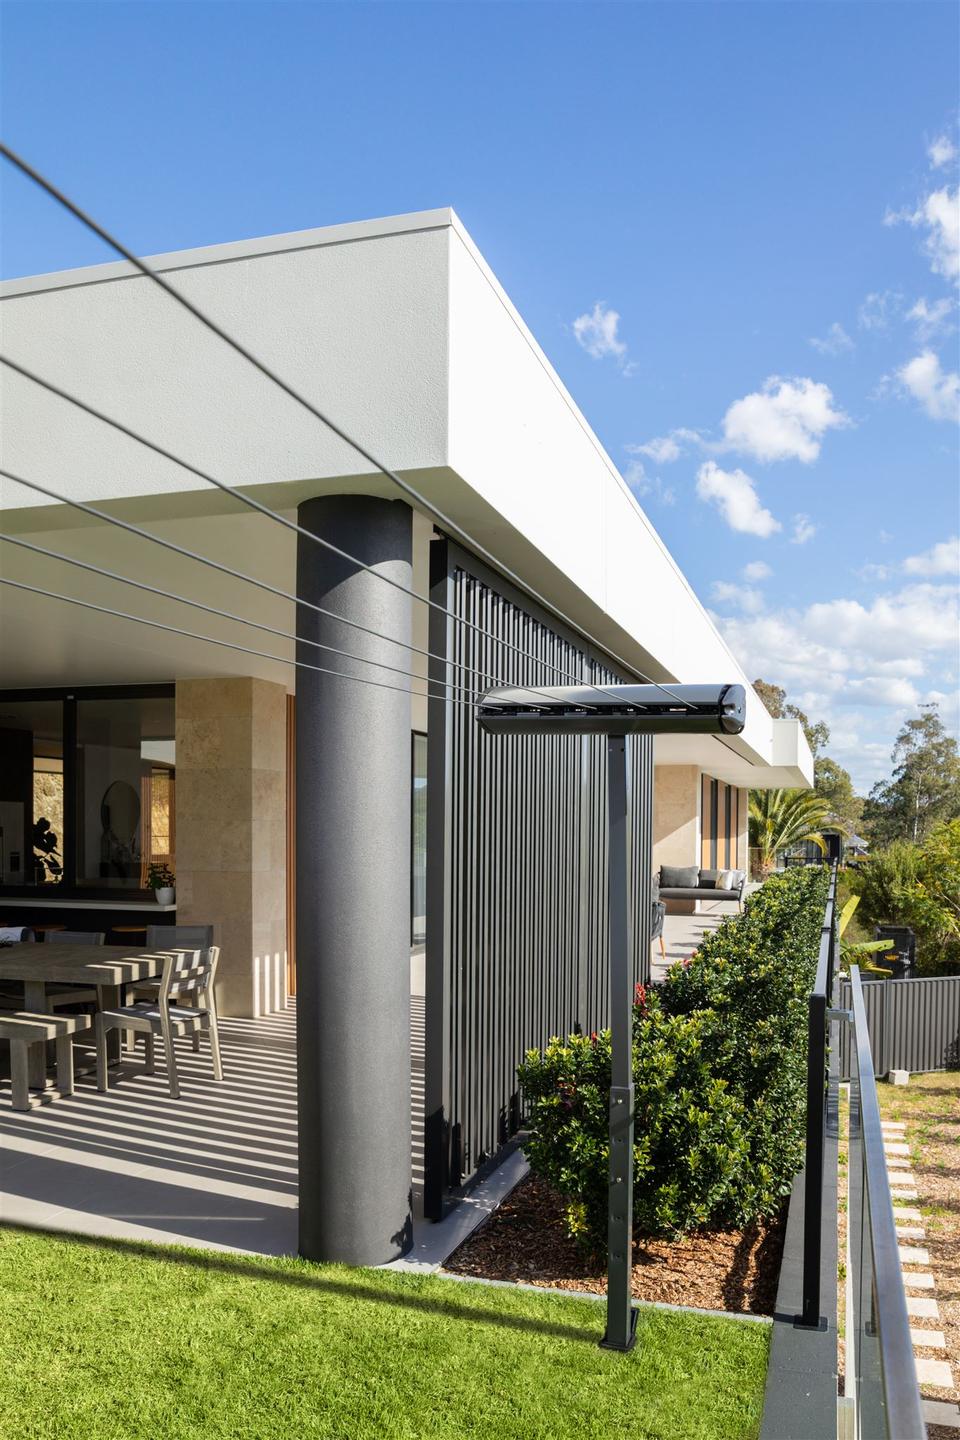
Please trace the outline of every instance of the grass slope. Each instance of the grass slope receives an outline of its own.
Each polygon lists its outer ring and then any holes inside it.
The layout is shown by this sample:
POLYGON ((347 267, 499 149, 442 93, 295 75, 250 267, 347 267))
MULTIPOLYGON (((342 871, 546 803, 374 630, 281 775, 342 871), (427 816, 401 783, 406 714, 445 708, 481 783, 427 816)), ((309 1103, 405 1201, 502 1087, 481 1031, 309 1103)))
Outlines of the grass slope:
POLYGON ((10 1229, 0 1231, 0 1434, 24 1440, 177 1440, 198 1437, 290 1437, 294 1440, 418 1440, 422 1437, 551 1440, 615 1436, 634 1440, 750 1440, 758 1431, 768 1347, 768 1327, 722 1319, 642 1310, 637 1349, 626 1358, 598 1350, 604 1310, 594 1303, 413 1275, 41 1234, 10 1229))

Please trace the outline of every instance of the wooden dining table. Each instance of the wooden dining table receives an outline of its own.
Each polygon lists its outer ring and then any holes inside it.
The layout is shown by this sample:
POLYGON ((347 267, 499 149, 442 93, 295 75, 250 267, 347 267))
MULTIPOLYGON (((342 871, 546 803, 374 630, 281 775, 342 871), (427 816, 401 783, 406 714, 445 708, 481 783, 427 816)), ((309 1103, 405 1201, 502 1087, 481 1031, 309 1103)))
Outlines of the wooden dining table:
MULTIPOLYGON (((18 943, 0 950, 0 981, 22 982, 24 989, 24 1011, 46 1013, 50 1008, 49 985, 64 985, 95 988, 99 1010, 115 1009, 123 1005, 123 986, 159 976, 163 969, 164 954, 155 950, 54 943, 18 943)), ((46 1059, 43 1046, 31 1047, 29 1083, 32 1088, 43 1089, 46 1082, 46 1059)), ((119 1058, 120 1031, 113 1031, 109 1037, 112 1061, 119 1058)))

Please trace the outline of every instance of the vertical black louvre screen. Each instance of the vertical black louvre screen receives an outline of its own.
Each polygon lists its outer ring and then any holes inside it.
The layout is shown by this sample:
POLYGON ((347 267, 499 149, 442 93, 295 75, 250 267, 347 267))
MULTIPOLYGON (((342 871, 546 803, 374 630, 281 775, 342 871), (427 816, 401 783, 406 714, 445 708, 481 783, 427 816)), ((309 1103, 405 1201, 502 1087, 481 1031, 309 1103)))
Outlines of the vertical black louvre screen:
MULTIPOLYGON (((425 1207, 428 1217, 441 1218, 449 1192, 464 1184, 501 1149, 523 1120, 515 1068, 527 1050, 578 1027, 587 1033, 607 1024, 606 740, 599 736, 489 737, 476 724, 472 708, 436 694, 429 702, 428 765, 425 1207)), ((477 697, 494 684, 537 686, 589 681, 598 685, 636 679, 613 669, 584 642, 451 542, 438 539, 431 548, 431 594, 449 613, 431 610, 430 650, 447 661, 431 661, 431 677, 455 682, 477 697)), ((631 782, 631 890, 636 978, 649 978, 652 737, 635 735, 628 740, 631 782)))

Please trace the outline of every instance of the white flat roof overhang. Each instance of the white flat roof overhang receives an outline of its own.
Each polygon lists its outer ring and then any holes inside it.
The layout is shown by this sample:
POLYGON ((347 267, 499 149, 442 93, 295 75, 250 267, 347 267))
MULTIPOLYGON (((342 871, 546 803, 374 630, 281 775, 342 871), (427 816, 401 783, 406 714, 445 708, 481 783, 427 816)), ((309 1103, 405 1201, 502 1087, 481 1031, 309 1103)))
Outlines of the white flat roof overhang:
MULTIPOLYGON (((640 506, 452 210, 437 210, 175 253, 151 261, 201 306, 541 595, 644 678, 685 683, 750 683, 640 506)), ((347 489, 398 495, 397 488, 145 279, 121 262, 3 285, 4 350, 16 360, 181 456, 288 514, 309 495, 347 489)), ((144 517, 142 523, 190 529, 200 516, 218 517, 217 527, 238 568, 261 566, 259 537, 275 552, 274 527, 190 475, 24 380, 4 372, 4 464, 63 493, 144 517)), ((746 728, 728 762, 740 771, 769 768, 813 778, 802 760, 778 762, 769 717, 750 689, 746 728)), ((29 532, 37 496, 2 481, 5 527, 29 532)), ((53 620, 54 602, 38 601, 43 625, 64 632, 48 649, 69 657, 71 620, 53 620)), ((36 530, 71 530, 77 522, 42 500, 36 530)), ((129 565, 131 552, 108 535, 97 540, 98 559, 114 553, 129 565)), ((49 564, 42 570, 46 586, 75 592, 76 577, 51 585, 49 564)), ((190 593, 203 597, 210 581, 198 571, 190 593)), ((229 652, 219 651, 210 668, 224 674, 229 652)), ((186 641, 194 674, 198 646, 186 641)))

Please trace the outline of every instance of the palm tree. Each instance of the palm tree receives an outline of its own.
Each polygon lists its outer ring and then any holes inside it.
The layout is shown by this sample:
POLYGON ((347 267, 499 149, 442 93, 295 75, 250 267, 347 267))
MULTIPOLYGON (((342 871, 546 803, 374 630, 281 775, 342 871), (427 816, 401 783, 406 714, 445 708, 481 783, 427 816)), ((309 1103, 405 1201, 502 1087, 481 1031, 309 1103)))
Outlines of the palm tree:
POLYGON ((773 789, 749 792, 749 840, 751 848, 757 852, 757 865, 761 878, 766 878, 775 867, 777 855, 790 846, 812 840, 825 855, 826 846, 822 833, 824 826, 833 829, 844 828, 832 814, 825 799, 813 791, 773 789))

